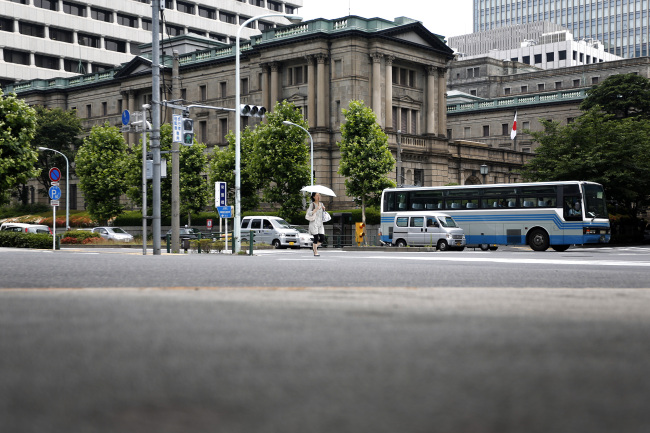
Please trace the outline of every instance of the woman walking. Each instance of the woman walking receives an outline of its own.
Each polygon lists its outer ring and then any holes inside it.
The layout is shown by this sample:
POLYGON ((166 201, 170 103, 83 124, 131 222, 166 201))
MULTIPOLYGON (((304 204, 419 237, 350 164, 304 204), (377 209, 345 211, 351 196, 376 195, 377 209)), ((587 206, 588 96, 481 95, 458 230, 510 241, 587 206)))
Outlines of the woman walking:
POLYGON ((318 251, 318 247, 325 241, 323 221, 323 213, 325 209, 324 205, 320 201, 321 197, 320 193, 313 192, 311 195, 312 202, 309 207, 306 214, 306 218, 309 222, 309 233, 313 235, 313 248, 314 256, 319 256, 318 251))

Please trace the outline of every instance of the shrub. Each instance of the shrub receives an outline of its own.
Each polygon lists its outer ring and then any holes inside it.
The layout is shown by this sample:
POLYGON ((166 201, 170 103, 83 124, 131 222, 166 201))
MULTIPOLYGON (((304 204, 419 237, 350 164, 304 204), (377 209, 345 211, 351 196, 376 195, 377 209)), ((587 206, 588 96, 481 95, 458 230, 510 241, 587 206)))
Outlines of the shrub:
POLYGON ((46 234, 41 234, 25 233, 2 231, 0 234, 0 247, 26 248, 45 249, 52 248, 53 240, 52 235, 46 234))
POLYGON ((219 241, 214 241, 212 245, 213 245, 213 249, 220 253, 224 250, 225 246, 225 241, 223 241, 217 240, 219 241))
POLYGON ((89 231, 76 230, 72 231, 65 232, 65 237, 62 238, 61 241, 62 244, 76 244, 89 243, 87 242, 83 242, 87 239, 97 239, 98 242, 101 238, 98 233, 94 233, 89 231))
POLYGON ((202 239, 199 241, 201 249, 203 253, 210 253, 212 249, 212 243, 211 239, 202 239))
POLYGON ((91 244, 96 244, 102 241, 102 239, 99 235, 98 237, 90 237, 83 239, 81 243, 86 245, 91 244))
POLYGON ((68 236, 61 238, 60 243, 63 244, 80 244, 81 242, 81 240, 79 238, 68 236))

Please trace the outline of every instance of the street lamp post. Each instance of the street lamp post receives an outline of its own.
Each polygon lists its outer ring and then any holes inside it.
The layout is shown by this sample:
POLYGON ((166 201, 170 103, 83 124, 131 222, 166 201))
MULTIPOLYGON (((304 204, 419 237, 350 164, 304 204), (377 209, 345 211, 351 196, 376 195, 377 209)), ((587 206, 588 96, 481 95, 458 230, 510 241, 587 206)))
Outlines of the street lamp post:
POLYGON ((236 69, 235 96, 235 136, 236 140, 235 171, 235 214, 233 232, 234 252, 239 253, 241 249, 241 175, 240 171, 241 159, 241 142, 240 125, 241 121, 239 112, 241 103, 240 74, 240 35, 242 29, 252 22, 262 18, 283 16, 288 19, 293 23, 303 21, 301 17, 291 14, 264 14, 256 16, 250 18, 241 24, 237 31, 236 37, 235 52, 236 69))
POLYGON ((301 126, 292 122, 284 120, 282 124, 288 125, 292 125, 297 127, 303 130, 308 134, 310 141, 311 145, 310 149, 311 149, 310 163, 311 167, 310 176, 310 183, 313 187, 314 182, 313 181, 314 166, 313 159, 313 140, 311 135, 308 130, 301 126))
POLYGON ((50 148, 42 147, 38 147, 39 150, 46 150, 54 152, 59 154, 65 158, 66 162, 66 230, 70 230, 69 221, 69 164, 67 156, 61 152, 50 148))

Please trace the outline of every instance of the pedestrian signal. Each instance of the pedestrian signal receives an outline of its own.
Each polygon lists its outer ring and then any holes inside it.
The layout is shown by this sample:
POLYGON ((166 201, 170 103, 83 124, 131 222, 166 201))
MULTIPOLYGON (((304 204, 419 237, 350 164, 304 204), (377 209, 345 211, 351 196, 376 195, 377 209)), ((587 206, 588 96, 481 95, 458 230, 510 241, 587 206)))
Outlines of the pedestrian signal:
POLYGON ((193 119, 183 118, 182 121, 182 143, 185 145, 192 145, 194 142, 194 132, 193 123, 194 123, 193 119))

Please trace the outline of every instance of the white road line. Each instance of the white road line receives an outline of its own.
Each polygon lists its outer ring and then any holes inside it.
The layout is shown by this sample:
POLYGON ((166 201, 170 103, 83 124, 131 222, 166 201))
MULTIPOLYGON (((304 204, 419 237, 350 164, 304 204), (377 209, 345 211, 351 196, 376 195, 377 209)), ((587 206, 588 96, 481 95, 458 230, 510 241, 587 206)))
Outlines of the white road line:
POLYGON ((438 261, 485 263, 502 263, 537 264, 566 265, 573 266, 577 265, 584 266, 614 266, 637 267, 650 267, 650 261, 619 261, 591 260, 553 259, 539 259, 513 258, 466 257, 462 256, 451 257, 441 256, 406 257, 400 255, 390 256, 364 256, 363 258, 373 259, 394 260, 438 261))

